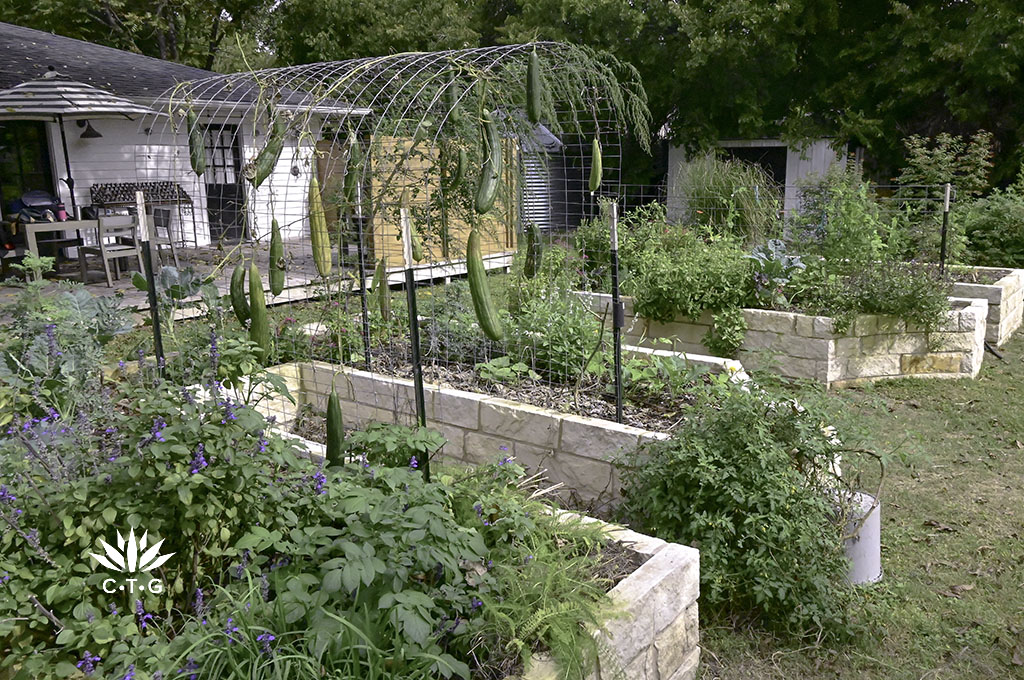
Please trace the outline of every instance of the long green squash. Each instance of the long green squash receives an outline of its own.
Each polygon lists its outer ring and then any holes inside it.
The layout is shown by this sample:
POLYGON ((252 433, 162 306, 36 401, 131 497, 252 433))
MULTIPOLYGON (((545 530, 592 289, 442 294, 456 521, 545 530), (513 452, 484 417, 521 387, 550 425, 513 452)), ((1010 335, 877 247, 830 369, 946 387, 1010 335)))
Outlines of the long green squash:
POLYGON ((285 279, 285 273, 286 263, 284 255, 284 248, 278 222, 275 217, 272 221, 271 237, 269 249, 269 267, 268 274, 270 291, 275 297, 281 294, 283 290, 285 279))
POLYGON ((542 98, 542 88, 539 58, 535 48, 530 54, 527 71, 527 81, 526 85, 527 97, 527 112, 529 120, 534 124, 539 123, 541 118, 542 98))
POLYGON ((342 412, 339 398, 332 385, 331 393, 328 398, 326 425, 327 430, 326 457, 328 465, 342 465, 344 461, 344 426, 342 412))
POLYGON ((390 290, 387 282, 386 259, 382 257, 378 263, 371 284, 371 291, 376 296, 379 310, 384 321, 388 321, 390 317, 390 290))
POLYGON ((190 159, 191 167, 197 176, 203 176, 206 166, 206 158, 204 134, 198 123, 198 119, 190 104, 186 114, 186 123, 189 141, 190 159))
POLYGON ((450 189, 454 191, 461 185, 464 179, 466 168, 468 165, 468 154, 466 148, 459 147, 457 152, 455 169, 452 175, 450 185, 450 189))
POLYGON ((271 344, 271 338, 266 303, 260 273, 256 263, 251 263, 249 270, 250 325, 249 330, 250 340, 259 346, 262 351, 261 359, 265 362, 269 360, 271 344))
POLYGON ((502 148, 500 134, 490 112, 485 109, 482 113, 482 153, 483 161, 475 201, 475 209, 477 213, 482 214, 487 213, 493 207, 499 186, 502 167, 502 148))
POLYGON ((589 178, 589 190, 595 193, 599 188, 601 183, 603 171, 602 164, 602 155, 600 143, 596 134, 592 142, 592 160, 589 178))
POLYGON ((474 227, 470 233, 467 245, 467 274, 475 313, 482 330, 487 337, 495 341, 501 341, 504 336, 502 324, 492 301, 486 277, 486 271, 481 254, 480 237, 478 230, 474 227))
POLYGON ((245 293, 245 277, 246 271, 244 265, 240 264, 234 268, 230 281, 229 290, 231 304, 236 317, 243 326, 250 317, 250 310, 245 293))
POLYGON ((243 169, 243 173, 250 181, 254 189, 259 187, 273 171, 281 154, 285 140, 286 122, 280 114, 273 114, 272 128, 265 145, 253 162, 249 164, 243 169))
POLYGON ((536 224, 532 222, 528 222, 525 227, 525 242, 524 265, 523 272, 525 277, 531 279, 535 277, 540 267, 543 255, 542 246, 539 229, 536 224))
POLYGON ((460 102, 462 91, 458 81, 454 81, 445 89, 445 101, 448 109, 447 120, 456 125, 462 121, 462 114, 460 102))
POLYGON ((332 256, 324 209, 315 167, 312 167, 308 195, 311 247, 315 266, 320 276, 326 278, 330 275, 332 268, 332 256))

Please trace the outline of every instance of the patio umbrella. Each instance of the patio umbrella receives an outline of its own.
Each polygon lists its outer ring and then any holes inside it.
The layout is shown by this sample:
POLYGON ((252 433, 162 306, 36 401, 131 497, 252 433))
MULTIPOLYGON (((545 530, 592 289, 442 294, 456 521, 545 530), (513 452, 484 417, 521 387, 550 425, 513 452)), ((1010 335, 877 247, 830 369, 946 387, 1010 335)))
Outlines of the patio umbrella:
POLYGON ((70 191, 72 215, 77 214, 72 173, 64 124, 64 120, 79 120, 101 118, 125 118, 130 120, 137 115, 164 115, 150 108, 96 87, 61 77, 56 71, 50 71, 40 79, 28 81, 7 89, 0 90, 0 120, 38 120, 58 123, 67 174, 66 183, 70 191))

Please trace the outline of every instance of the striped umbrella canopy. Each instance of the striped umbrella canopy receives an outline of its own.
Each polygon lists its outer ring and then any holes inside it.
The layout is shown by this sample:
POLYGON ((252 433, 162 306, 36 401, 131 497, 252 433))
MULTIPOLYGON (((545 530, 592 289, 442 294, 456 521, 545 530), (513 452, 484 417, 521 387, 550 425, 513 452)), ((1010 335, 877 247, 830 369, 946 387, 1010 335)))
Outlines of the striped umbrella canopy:
POLYGON ((72 214, 77 213, 74 186, 63 121, 102 118, 128 118, 140 115, 164 115, 150 108, 91 85, 63 78, 53 70, 40 79, 28 81, 7 89, 0 90, 0 120, 35 120, 56 122, 59 126, 67 176, 64 180, 69 189, 72 214))
POLYGON ((54 76, 28 81, 7 89, 0 90, 0 120, 35 120, 52 121, 97 118, 132 118, 133 116, 158 113, 150 108, 91 85, 54 76))

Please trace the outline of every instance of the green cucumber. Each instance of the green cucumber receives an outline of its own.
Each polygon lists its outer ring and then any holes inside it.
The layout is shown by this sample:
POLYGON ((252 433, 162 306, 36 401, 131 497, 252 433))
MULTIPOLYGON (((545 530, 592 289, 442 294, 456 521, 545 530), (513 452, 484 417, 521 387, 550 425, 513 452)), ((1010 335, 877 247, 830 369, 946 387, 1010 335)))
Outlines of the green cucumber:
POLYGON ((525 277, 531 279, 535 277, 540 267, 543 255, 542 246, 539 229, 536 224, 532 222, 528 222, 525 227, 525 249, 524 267, 523 272, 525 277))
POLYGON ((603 170, 602 167, 602 155, 600 143, 596 134, 592 142, 592 161, 589 178, 589 190, 595 193, 599 188, 601 183, 603 170))
POLYGON ((271 338, 266 303, 260 274, 256 264, 251 263, 249 270, 250 325, 249 330, 250 340, 256 344, 262 351, 261 359, 265 362, 269 359, 271 344, 271 338))
POLYGON ((278 222, 275 217, 272 221, 271 237, 269 251, 269 271, 268 275, 270 290, 275 297, 281 294, 283 290, 285 279, 285 272, 286 264, 282 239, 278 222))
POLYGON ((332 256, 324 209, 315 167, 312 167, 308 195, 311 246, 315 266, 320 276, 326 278, 330 275, 332 267, 332 256))
POLYGON ((486 271, 481 254, 480 243, 480 236, 478 230, 474 227, 470 233, 467 245, 467 272, 474 309, 477 319, 485 335, 492 340, 500 342, 504 336, 502 325, 493 303, 487 282, 486 271))
POLYGON ((371 290, 376 297, 380 312, 383 320, 387 321, 390 316, 390 291, 387 281, 387 277, 386 258, 381 258, 376 268, 371 285, 371 290))
POLYGON ((501 140, 497 126, 489 112, 485 110, 482 113, 482 151, 483 161, 475 201, 475 209, 477 213, 482 214, 486 213, 492 209, 497 195, 502 167, 502 151, 501 140))
POLYGON ((454 124, 460 123, 462 119, 462 114, 459 101, 462 94, 461 87, 457 81, 453 81, 445 91, 445 101, 448 111, 446 119, 454 124))
POLYGON ((332 466, 344 464, 344 426, 340 400, 332 385, 331 392, 328 398, 326 425, 327 432, 326 451, 326 458, 327 464, 332 466))
POLYGON ((197 176, 203 176, 206 166, 206 159, 204 133, 199 126, 197 117, 190 105, 186 113, 186 123, 188 135, 191 167, 197 176))
POLYGON ((542 99, 542 86, 540 74, 540 67, 539 58, 535 48, 530 54, 527 71, 527 81, 526 85, 527 99, 527 112, 530 122, 535 124, 540 122, 541 117, 542 99))
POLYGON ((250 318, 250 308, 246 298, 244 287, 246 271, 244 265, 240 264, 234 268, 230 281, 229 292, 233 310, 240 323, 244 325, 250 318))
POLYGON ((281 154, 285 138, 286 124, 282 115, 273 115, 272 129, 268 136, 267 142, 254 161, 249 164, 243 169, 243 173, 250 181, 254 189, 258 188, 272 172, 281 154))
POLYGON ((456 162, 456 168, 451 180, 451 189, 454 190, 458 188, 464 180, 466 168, 468 165, 468 154, 465 148, 460 147, 458 150, 456 162))

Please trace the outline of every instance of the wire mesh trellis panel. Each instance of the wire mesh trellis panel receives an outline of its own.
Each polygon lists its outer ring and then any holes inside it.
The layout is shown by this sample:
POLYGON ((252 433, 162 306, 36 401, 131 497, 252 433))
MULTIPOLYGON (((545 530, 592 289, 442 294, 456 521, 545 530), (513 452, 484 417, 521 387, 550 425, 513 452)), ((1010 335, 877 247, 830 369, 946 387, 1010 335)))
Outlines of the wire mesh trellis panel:
MULTIPOLYGON (((542 243, 600 213, 599 199, 620 194, 619 136, 629 131, 646 140, 648 115, 642 89, 629 68, 587 50, 554 42, 466 50, 396 55, 220 76, 181 85, 158 100, 164 116, 139 123, 150 132, 146 146, 137 153, 137 181, 172 182, 191 198, 192 215, 160 214, 169 246, 160 250, 166 265, 176 256, 180 267, 163 269, 157 283, 164 299, 169 370, 184 382, 226 381, 237 385, 254 358, 269 366, 289 365, 294 385, 311 394, 300 413, 281 402, 281 419, 299 420, 309 429, 323 428, 321 419, 301 416, 324 409, 325 385, 334 384, 351 402, 345 410, 352 426, 378 420, 414 423, 413 399, 404 383, 387 382, 412 376, 411 324, 405 294, 405 250, 411 250, 423 367, 427 382, 521 398, 534 404, 576 409, 582 380, 601 416, 608 413, 608 377, 594 378, 586 369, 603 360, 609 340, 598 317, 578 299, 570 261, 545 261, 550 276, 528 278, 526 241, 542 243), (528 60, 535 49, 542 67, 541 120, 529 119, 525 84, 528 60), (267 301, 268 344, 261 335, 264 311, 249 294, 254 263, 267 301), (593 139, 599 139, 603 172, 597 193, 590 186, 593 139), (211 343, 215 343, 216 375, 210 375, 211 343), (472 276, 473 262, 480 262, 487 277, 472 276), (405 215, 412 225, 409 244, 402 230, 405 215), (466 252, 473 233, 480 252, 466 252)), ((452 420, 436 390, 425 400, 432 424, 452 420)))

